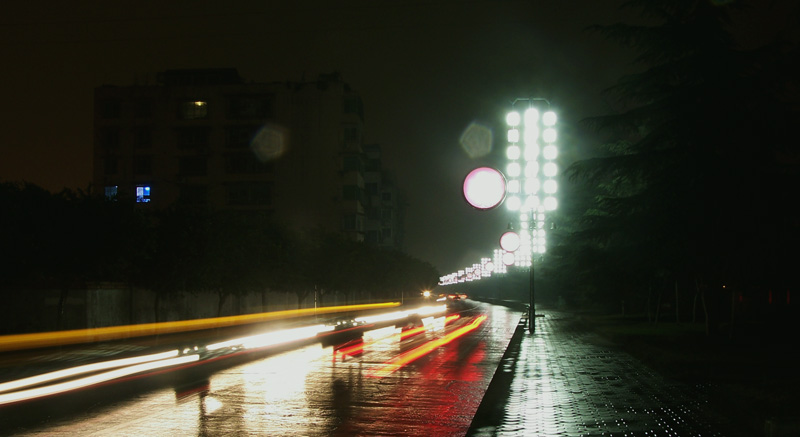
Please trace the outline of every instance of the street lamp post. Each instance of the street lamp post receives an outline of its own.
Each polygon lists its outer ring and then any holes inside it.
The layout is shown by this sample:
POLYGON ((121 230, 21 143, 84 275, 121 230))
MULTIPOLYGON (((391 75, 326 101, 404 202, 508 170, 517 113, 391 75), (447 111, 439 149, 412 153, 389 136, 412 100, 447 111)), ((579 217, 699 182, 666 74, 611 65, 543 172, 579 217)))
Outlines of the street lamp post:
MULTIPOLYGON (((501 250, 496 251, 492 269, 483 269, 483 263, 468 269, 468 279, 472 279, 472 270, 476 269, 481 273, 479 277, 491 275, 492 271, 505 272, 508 265, 529 269, 529 305, 528 316, 529 332, 533 333, 535 329, 534 257, 544 254, 546 245, 545 214, 557 208, 556 192, 557 188, 556 176, 558 168, 555 162, 558 152, 556 144, 557 134, 555 127, 557 120, 555 112, 549 110, 549 101, 541 98, 523 98, 512 101, 512 111, 507 114, 506 121, 508 126, 506 155, 508 159, 505 173, 490 167, 480 167, 470 172, 464 180, 463 189, 464 197, 470 205, 479 210, 491 210, 504 203, 509 211, 518 215, 519 233, 507 232, 500 239, 501 250), (547 102, 548 109, 542 113, 533 105, 535 101, 547 102), (521 114, 513 107, 519 102, 527 102, 527 107, 521 114)), ((460 270, 440 279, 442 284, 461 282, 465 272, 460 270)))
POLYGON ((545 212, 555 210, 558 204, 555 196, 557 185, 555 178, 558 168, 554 161, 557 155, 556 141, 557 135, 555 128, 557 117, 553 111, 548 110, 542 113, 533 105, 534 101, 542 101, 550 105, 546 99, 528 98, 512 101, 512 111, 507 114, 506 119, 508 127, 507 137, 508 145, 506 152, 509 161, 507 165, 507 194, 506 205, 512 213, 518 213, 519 217, 522 246, 517 257, 518 267, 529 267, 529 305, 528 318, 529 332, 533 333, 535 329, 535 280, 534 255, 545 253, 545 212), (519 102, 527 102, 527 107, 521 114, 513 107, 519 102))

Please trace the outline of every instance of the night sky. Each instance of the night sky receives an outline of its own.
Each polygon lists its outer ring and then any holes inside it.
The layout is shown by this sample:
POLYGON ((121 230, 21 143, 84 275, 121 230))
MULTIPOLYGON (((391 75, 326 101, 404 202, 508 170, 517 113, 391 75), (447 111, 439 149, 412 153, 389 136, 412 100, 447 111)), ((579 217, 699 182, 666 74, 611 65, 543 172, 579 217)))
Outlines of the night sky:
MULTIPOLYGON (((91 179, 93 88, 102 85, 154 84, 155 73, 168 69, 234 67, 245 80, 258 82, 314 80, 321 73, 341 72, 343 79, 362 96, 365 107, 365 142, 381 144, 385 161, 407 198, 406 249, 413 256, 432 263, 444 275, 490 254, 507 220, 503 210, 484 212, 471 210, 460 194, 462 179, 474 167, 492 162, 492 156, 471 159, 458 145, 462 131, 472 123, 498 127, 513 98, 540 97, 548 99, 559 114, 561 168, 586 155, 594 139, 578 129, 581 118, 610 111, 609 98, 602 93, 625 72, 633 71, 633 55, 585 28, 594 24, 606 24, 635 17, 633 12, 620 12, 618 0, 524 1, 452 0, 392 1, 141 1, 15 2, 5 5, 0 24, 0 58, 3 64, 0 91, 6 102, 0 122, 0 180, 31 182, 50 190, 88 188, 91 179)), ((495 129, 495 149, 503 150, 504 131, 495 129)))

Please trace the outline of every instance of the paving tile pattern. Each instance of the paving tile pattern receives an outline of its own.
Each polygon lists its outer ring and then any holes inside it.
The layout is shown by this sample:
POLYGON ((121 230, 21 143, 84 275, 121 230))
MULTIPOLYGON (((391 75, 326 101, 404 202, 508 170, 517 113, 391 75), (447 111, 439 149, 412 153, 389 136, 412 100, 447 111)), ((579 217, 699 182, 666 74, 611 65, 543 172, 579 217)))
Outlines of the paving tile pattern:
POLYGON ((504 417, 499 425, 472 430, 471 435, 517 436, 738 436, 737 430, 729 428, 724 418, 715 413, 712 407, 713 387, 706 385, 688 386, 666 378, 584 328, 571 315, 550 311, 537 316, 535 333, 532 337, 526 331, 518 345, 518 356, 504 364, 506 372, 513 372, 504 417))

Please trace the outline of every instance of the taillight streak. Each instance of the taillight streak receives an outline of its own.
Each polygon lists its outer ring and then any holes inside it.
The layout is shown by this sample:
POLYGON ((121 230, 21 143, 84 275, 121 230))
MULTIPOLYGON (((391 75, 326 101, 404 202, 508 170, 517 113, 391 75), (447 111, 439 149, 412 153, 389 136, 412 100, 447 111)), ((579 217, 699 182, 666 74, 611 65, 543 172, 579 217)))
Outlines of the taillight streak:
MULTIPOLYGON (((389 341, 398 337, 401 341, 414 334, 430 329, 433 325, 428 325, 403 332, 386 335, 370 341, 360 343, 350 346, 345 346, 334 350, 334 361, 337 354, 341 354, 342 358, 345 356, 352 356, 363 352, 364 348, 383 342, 389 341), (419 331, 411 333, 411 331, 415 331, 419 329, 419 331)), ((443 325, 445 326, 460 318, 460 314, 453 314, 446 317, 443 325)))
POLYGON ((374 377, 384 377, 389 375, 412 362, 428 354, 434 350, 449 343, 458 338, 478 328, 486 319, 487 315, 481 315, 467 325, 457 329, 441 338, 429 341, 420 346, 395 357, 389 360, 377 367, 367 372, 367 376, 374 377))

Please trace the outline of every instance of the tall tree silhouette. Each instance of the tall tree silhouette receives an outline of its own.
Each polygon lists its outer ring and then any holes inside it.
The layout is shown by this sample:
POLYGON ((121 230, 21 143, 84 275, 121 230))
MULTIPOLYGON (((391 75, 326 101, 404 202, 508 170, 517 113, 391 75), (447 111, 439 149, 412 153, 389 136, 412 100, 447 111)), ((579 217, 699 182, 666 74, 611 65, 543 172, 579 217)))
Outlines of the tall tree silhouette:
POLYGON ((786 250, 797 243, 797 220, 788 212, 797 174, 797 140, 798 100, 785 92, 798 84, 787 67, 797 56, 796 46, 777 42, 754 49, 742 49, 742 33, 734 26, 736 14, 757 13, 759 8, 743 2, 698 0, 634 0, 625 5, 640 10, 646 24, 619 24, 595 27, 597 31, 636 50, 643 71, 623 77, 609 92, 616 97, 620 113, 583 120, 607 140, 598 157, 575 162, 566 173, 597 194, 584 213, 583 229, 573 234, 571 246, 602 256, 610 255, 636 277, 699 275, 709 281, 735 283, 745 286, 764 281, 785 281, 788 276, 786 250))

